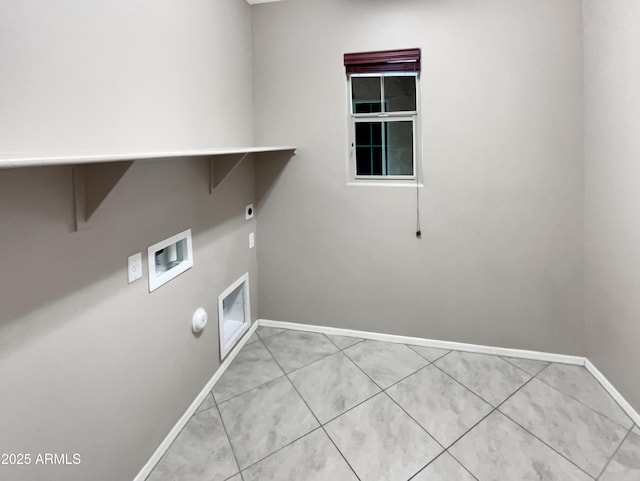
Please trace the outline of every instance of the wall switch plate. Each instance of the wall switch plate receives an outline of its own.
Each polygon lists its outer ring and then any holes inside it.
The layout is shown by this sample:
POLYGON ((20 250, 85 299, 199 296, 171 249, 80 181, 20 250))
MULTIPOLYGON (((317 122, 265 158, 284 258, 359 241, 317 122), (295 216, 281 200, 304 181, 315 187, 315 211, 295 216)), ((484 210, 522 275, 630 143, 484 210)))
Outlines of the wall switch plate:
POLYGON ((142 276, 142 257, 140 252, 135 254, 128 257, 128 282, 129 284, 141 278, 142 276))
POLYGON ((252 232, 249 235, 249 248, 252 249, 255 247, 255 234, 256 233, 252 232))
POLYGON ((253 205, 252 203, 245 206, 245 218, 246 220, 250 220, 254 215, 254 210, 253 205))

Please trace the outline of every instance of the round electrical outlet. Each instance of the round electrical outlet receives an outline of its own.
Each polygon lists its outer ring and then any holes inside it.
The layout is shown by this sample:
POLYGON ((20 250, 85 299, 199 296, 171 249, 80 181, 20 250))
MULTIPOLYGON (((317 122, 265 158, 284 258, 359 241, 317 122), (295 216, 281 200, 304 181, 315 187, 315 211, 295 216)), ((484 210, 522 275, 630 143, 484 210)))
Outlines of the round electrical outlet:
POLYGON ((198 334, 202 332, 205 327, 206 327, 208 319, 208 314, 204 308, 198 308, 194 313, 192 319, 192 329, 194 334, 198 334))

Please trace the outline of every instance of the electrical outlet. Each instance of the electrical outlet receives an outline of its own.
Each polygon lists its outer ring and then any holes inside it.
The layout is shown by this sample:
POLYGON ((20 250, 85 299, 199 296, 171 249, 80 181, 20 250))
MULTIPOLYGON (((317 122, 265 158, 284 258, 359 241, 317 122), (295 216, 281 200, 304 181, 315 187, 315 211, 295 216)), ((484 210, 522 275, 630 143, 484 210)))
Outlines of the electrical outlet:
POLYGON ((245 218, 246 220, 250 220, 254 215, 254 210, 253 205, 252 203, 245 206, 245 218))
POLYGON ((256 233, 252 232, 249 235, 249 248, 252 249, 255 247, 255 234, 256 233))
POLYGON ((142 277, 142 258, 141 253, 137 253, 128 257, 128 284, 132 283, 142 277))

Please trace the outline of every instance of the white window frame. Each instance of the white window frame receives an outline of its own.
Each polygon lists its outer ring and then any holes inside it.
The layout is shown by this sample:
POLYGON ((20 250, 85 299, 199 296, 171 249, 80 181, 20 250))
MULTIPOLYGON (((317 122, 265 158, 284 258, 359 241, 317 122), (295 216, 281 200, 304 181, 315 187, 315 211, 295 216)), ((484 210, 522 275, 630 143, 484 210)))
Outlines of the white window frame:
MULTIPOLYGON (((421 187, 421 156, 419 139, 420 127, 420 74, 411 72, 386 72, 382 73, 352 74, 348 76, 347 89, 348 113, 348 146, 347 185, 383 185, 414 186, 418 183, 421 187), (357 175, 355 139, 355 127, 358 122, 392 122, 395 121, 411 121, 413 126, 413 175, 357 175), (403 76, 410 76, 415 78, 416 86, 416 111, 362 113, 353 113, 352 78, 359 77, 392 77, 403 76)), ((384 82, 381 82, 381 100, 384 100, 384 82)))

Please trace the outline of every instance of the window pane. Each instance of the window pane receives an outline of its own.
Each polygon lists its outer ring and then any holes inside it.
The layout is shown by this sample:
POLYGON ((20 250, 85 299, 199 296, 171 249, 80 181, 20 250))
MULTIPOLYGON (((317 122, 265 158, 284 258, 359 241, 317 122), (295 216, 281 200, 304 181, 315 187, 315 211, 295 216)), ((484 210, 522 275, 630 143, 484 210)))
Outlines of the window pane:
POLYGON ((356 175, 381 175, 383 162, 383 146, 382 142, 383 136, 382 132, 383 128, 383 123, 379 122, 356 122, 355 127, 356 175))
POLYGON ((372 175, 371 151, 371 147, 357 147, 356 150, 356 175, 372 175))
POLYGON ((378 176, 383 174, 383 161, 382 157, 383 153, 383 149, 382 146, 376 146, 372 148, 372 175, 378 175, 378 176))
POLYGON ((413 176, 413 158, 414 154, 413 145, 413 121, 408 121, 379 122, 355 122, 355 131, 356 175, 363 176, 382 176, 386 175, 399 176, 413 176))
MULTIPOLYGON (((372 131, 371 123, 359 122, 355 124, 356 145, 360 146, 364 145, 366 146, 370 146, 372 142, 372 131)), ((377 143, 379 144, 382 142, 378 141, 377 143)))
POLYGON ((353 113, 370 113, 381 112, 381 82, 380 77, 351 77, 353 113))
POLYGON ((416 111, 416 78, 413 76, 384 76, 385 106, 387 112, 412 111, 416 111))
POLYGON ((387 175, 397 175, 410 176, 414 175, 413 168, 413 121, 398 121, 396 122, 386 122, 386 147, 387 175))

